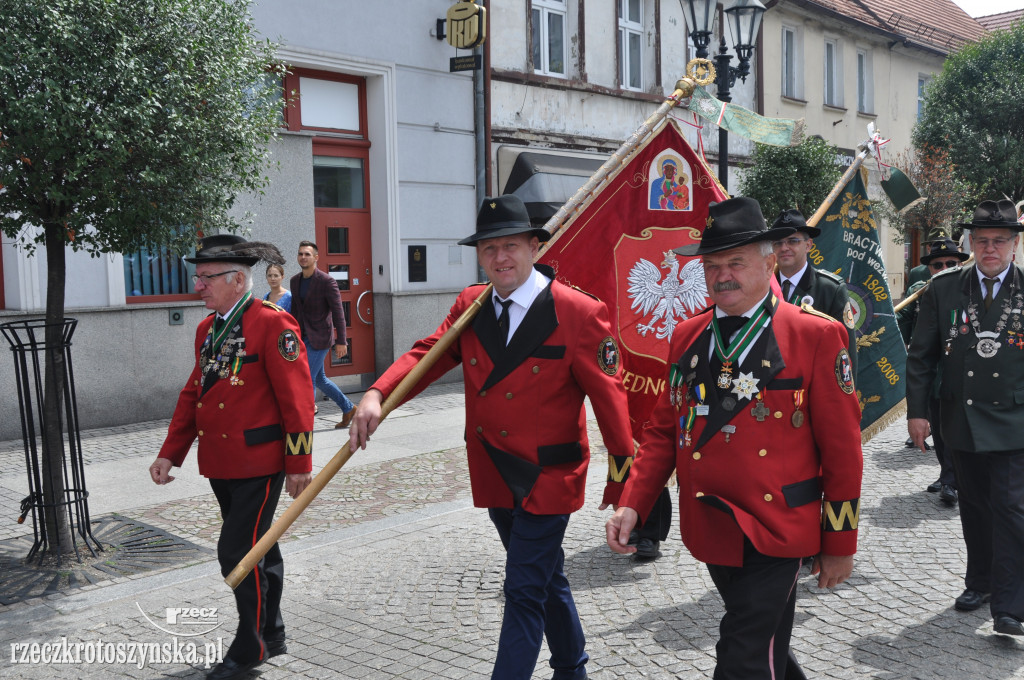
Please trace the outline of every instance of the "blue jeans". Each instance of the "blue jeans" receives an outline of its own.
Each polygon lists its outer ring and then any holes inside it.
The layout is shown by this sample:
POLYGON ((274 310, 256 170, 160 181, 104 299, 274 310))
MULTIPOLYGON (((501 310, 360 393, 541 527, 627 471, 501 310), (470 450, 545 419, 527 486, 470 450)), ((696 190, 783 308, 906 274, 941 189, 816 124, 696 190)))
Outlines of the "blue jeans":
POLYGON ((517 507, 513 509, 491 508, 488 512, 506 550, 505 608, 492 680, 530 680, 540 652, 542 640, 546 637, 551 655, 550 666, 554 669, 553 680, 583 680, 587 677, 585 665, 590 658, 584 650, 585 638, 568 582, 563 572, 564 554, 561 545, 570 515, 535 515, 517 507))
POLYGON ((324 362, 331 347, 321 350, 317 350, 306 344, 306 348, 314 394, 314 402, 316 389, 319 388, 323 393, 340 407, 343 413, 347 413, 353 409, 354 405, 340 389, 325 375, 324 362))

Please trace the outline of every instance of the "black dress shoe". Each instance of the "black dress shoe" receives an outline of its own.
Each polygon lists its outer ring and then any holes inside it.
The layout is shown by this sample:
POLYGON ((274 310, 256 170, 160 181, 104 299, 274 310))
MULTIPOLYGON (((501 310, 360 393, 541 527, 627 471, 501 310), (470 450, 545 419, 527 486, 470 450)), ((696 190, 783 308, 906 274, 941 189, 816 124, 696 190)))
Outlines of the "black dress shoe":
POLYGON ((994 632, 1004 635, 1024 636, 1024 626, 1022 622, 1013 617, 1006 615, 999 615, 994 617, 994 632))
POLYGON ((287 645, 285 640, 280 640, 276 641, 265 641, 266 655, 267 659, 288 653, 287 652, 287 645))
POLYGON ((974 611, 990 600, 990 594, 967 588, 955 601, 955 609, 962 611, 974 611))
POLYGON ((646 560, 653 560, 660 556, 659 548, 660 542, 649 538, 643 537, 638 540, 636 554, 638 558, 646 560))
POLYGON ((927 492, 935 493, 940 491, 943 485, 942 485, 941 481, 937 480, 926 487, 927 492))
POLYGON ((245 663, 238 663, 229 657, 225 657, 223 661, 215 666, 206 676, 206 680, 232 680, 243 677, 251 670, 262 664, 263 660, 257 660, 245 663))
POLYGON ((950 506, 955 506, 958 501, 958 490, 947 484, 942 484, 939 494, 939 499, 947 505, 950 506))
POLYGON ((639 534, 637 530, 632 530, 628 541, 627 545, 636 545, 640 539, 639 534))

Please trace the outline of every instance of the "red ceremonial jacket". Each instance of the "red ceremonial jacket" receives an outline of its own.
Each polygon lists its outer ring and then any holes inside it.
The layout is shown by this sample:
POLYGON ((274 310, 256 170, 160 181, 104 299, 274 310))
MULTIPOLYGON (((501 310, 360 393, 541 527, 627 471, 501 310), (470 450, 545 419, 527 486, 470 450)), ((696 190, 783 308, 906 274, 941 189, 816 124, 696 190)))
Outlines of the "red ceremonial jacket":
MULTIPOLYGON (((604 303, 555 281, 536 298, 506 348, 501 338, 492 301, 488 300, 467 329, 410 393, 409 399, 460 362, 463 366, 466 408, 466 439, 474 506, 511 508, 518 498, 526 511, 536 514, 567 514, 583 506, 589 455, 584 396, 589 396, 610 456, 613 475, 605 489, 604 502, 616 502, 633 450, 626 396, 619 374, 619 357, 604 303)), ((463 290, 445 320, 433 335, 416 342, 412 349, 397 360, 373 386, 386 397, 482 292, 481 284, 463 290)), ((537 267, 550 277, 550 268, 537 267)))
POLYGON ((855 553, 862 469, 859 399, 855 394, 844 326, 822 314, 779 302, 772 296, 772 319, 731 377, 739 379, 742 373, 757 381, 753 399, 731 391, 720 397, 709 363, 711 342, 710 315, 706 312, 677 325, 670 356, 679 356, 674 380, 660 399, 642 441, 620 501, 645 518, 675 467, 678 475, 680 524, 683 541, 696 559, 716 565, 741 566, 745 535, 761 553, 779 557, 809 557, 817 554, 848 555, 855 553), (702 385, 708 414, 694 417, 688 443, 686 433, 687 416, 699 406, 702 385), (725 396, 735 402, 728 409, 725 396))
POLYGON ((195 439, 199 438, 198 461, 200 473, 207 478, 236 479, 262 476, 284 471, 289 474, 310 472, 314 402, 310 373, 296 322, 290 315, 271 303, 250 299, 244 312, 227 335, 217 353, 213 352, 213 313, 198 325, 195 344, 196 362, 188 381, 180 394, 167 437, 158 456, 180 467, 195 439))

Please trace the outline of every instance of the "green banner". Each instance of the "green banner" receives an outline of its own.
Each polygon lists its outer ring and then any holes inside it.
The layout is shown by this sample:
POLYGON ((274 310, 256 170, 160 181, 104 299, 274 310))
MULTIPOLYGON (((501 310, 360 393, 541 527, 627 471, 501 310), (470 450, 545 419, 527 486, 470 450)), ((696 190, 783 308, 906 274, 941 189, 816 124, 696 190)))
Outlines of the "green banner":
POLYGON ((784 147, 799 145, 802 139, 804 128, 804 119, 796 119, 768 118, 736 104, 722 102, 713 96, 700 86, 696 86, 688 108, 707 120, 731 132, 760 143, 784 147))
POLYGON ((861 431, 864 442, 905 414, 905 387, 904 383, 906 352, 896 321, 893 302, 888 287, 877 225, 873 217, 861 173, 857 173, 818 225, 823 232, 815 240, 809 259, 814 266, 834 272, 846 281, 854 311, 858 353, 855 386, 862 410, 861 431))

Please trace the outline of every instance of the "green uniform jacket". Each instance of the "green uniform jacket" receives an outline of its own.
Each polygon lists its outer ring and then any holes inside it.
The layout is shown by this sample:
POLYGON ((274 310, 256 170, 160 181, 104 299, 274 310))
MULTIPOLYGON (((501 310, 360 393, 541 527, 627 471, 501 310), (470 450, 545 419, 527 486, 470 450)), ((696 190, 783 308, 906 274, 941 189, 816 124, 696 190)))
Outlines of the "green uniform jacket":
MULTIPOLYGON (((845 326, 848 338, 847 346, 850 356, 854 376, 856 376, 857 366, 856 338, 853 320, 853 312, 847 287, 841 278, 833 273, 808 266, 792 291, 788 301, 799 306, 805 302, 811 305, 814 309, 835 319, 845 326)), ((781 283, 781 279, 777 273, 777 278, 781 283)))
POLYGON ((1021 449, 1024 445, 1021 435, 1024 409, 1024 271, 1012 264, 989 310, 984 309, 982 292, 975 265, 947 270, 933 277, 931 284, 920 298, 920 308, 907 361, 907 398, 908 418, 926 418, 930 390, 938 370, 942 370, 939 389, 942 418, 942 436, 949 447, 966 452, 989 452, 1021 449), (969 318, 972 307, 976 312, 978 326, 977 331, 969 318))

